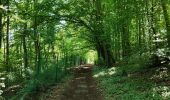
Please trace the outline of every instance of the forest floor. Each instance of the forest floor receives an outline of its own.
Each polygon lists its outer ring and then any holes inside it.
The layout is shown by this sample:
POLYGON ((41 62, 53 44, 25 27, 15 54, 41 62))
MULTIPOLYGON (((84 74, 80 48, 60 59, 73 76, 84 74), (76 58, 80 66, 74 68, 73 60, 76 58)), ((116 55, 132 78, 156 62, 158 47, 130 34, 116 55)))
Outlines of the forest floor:
POLYGON ((109 68, 99 67, 94 68, 94 76, 96 79, 98 83, 98 84, 102 91, 104 95, 105 100, 170 100, 170 71, 169 67, 162 66, 162 67, 149 68, 145 66, 145 67, 132 64, 130 65, 126 65, 109 68))
POLYGON ((91 76, 93 76, 92 69, 92 65, 82 65, 80 66, 75 68, 71 70, 73 72, 74 76, 74 78, 69 81, 63 88, 61 88, 57 86, 52 87, 49 91, 51 93, 41 100, 104 100, 104 96, 103 98, 101 91, 98 88, 95 79, 91 76))

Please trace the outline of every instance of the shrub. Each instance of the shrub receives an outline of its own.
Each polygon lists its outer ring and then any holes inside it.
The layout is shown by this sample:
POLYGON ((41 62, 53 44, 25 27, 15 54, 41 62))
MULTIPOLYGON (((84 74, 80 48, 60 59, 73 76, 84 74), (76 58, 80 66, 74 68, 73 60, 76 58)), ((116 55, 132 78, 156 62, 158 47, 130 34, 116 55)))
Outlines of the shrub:
POLYGON ((39 74, 39 75, 34 74, 32 77, 33 77, 32 79, 25 81, 25 86, 18 92, 16 96, 11 99, 16 100, 21 100, 26 98, 27 96, 37 94, 37 93, 45 91, 48 87, 48 86, 52 85, 57 82, 58 82, 63 78, 65 74, 63 73, 65 73, 63 69, 61 68, 57 68, 53 66, 52 68, 47 69, 39 74))
POLYGON ((150 62, 150 67, 156 67, 165 66, 169 66, 170 64, 170 49, 166 48, 161 48, 163 49, 158 49, 154 52, 152 52, 151 63, 150 62))

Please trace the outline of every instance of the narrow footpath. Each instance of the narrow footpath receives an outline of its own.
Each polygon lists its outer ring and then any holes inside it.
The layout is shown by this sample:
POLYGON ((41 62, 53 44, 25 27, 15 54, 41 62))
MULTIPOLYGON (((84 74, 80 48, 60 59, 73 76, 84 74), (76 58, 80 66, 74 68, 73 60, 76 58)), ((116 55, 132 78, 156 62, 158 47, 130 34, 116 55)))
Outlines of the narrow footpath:
POLYGON ((97 87, 96 81, 95 80, 92 76, 92 65, 82 65, 78 67, 77 67, 72 70, 74 74, 74 78, 69 82, 68 86, 65 87, 62 94, 58 96, 55 96, 56 91, 54 88, 53 91, 52 98, 48 98, 48 100, 104 100, 102 94, 97 87))

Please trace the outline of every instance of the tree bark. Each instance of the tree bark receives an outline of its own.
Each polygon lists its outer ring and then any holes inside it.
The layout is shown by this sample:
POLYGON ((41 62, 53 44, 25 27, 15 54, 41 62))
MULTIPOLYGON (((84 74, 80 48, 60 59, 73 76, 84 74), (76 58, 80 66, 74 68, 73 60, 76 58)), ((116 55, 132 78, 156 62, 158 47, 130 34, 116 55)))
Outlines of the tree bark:
POLYGON ((108 39, 112 37, 107 37, 107 34, 104 34, 103 20, 102 22, 103 19, 102 16, 103 15, 102 12, 103 14, 102 9, 102 1, 100 0, 96 0, 95 3, 96 10, 95 15, 94 29, 94 33, 93 33, 95 38, 97 53, 98 51, 98 58, 100 59, 99 61, 103 60, 105 65, 108 67, 112 67, 114 65, 115 61, 113 57, 113 54, 111 50, 111 45, 109 40, 110 40, 112 39, 108 39))
POLYGON ((101 63, 103 62, 105 66, 110 67, 112 67, 115 63, 115 59, 113 58, 113 54, 111 50, 111 46, 109 42, 108 44, 104 43, 107 41, 102 41, 104 42, 100 41, 100 43, 98 40, 100 39, 97 39, 95 40, 99 42, 96 43, 96 48, 98 56, 99 62, 99 63, 103 64, 101 63))
MULTIPOLYGON (((6 28, 7 26, 6 35, 6 71, 9 72, 10 71, 9 64, 9 29, 10 23, 10 19, 9 15, 7 15, 7 24, 6 28)), ((9 0, 7 0, 7 11, 8 9, 7 14, 10 14, 9 13, 9 0)))
POLYGON ((27 22, 24 26, 24 33, 23 31, 22 39, 23 43, 21 44, 23 44, 24 58, 24 68, 27 68, 28 66, 28 57, 27 48, 26 41, 27 27, 27 22))
POLYGON ((170 22, 169 18, 168 11, 166 4, 167 4, 166 1, 168 0, 161 0, 161 4, 163 12, 166 25, 167 33, 168 46, 170 49, 170 22))
MULTIPOLYGON (((3 30, 2 20, 3 16, 2 18, 2 12, 0 12, 0 50, 2 47, 2 35, 3 37, 2 28, 3 30)), ((0 5, 2 5, 2 0, 0 0, 0 5)))
POLYGON ((129 57, 130 53, 130 45, 129 34, 128 25, 123 26, 125 25, 123 25, 122 30, 122 54, 123 58, 129 57))
POLYGON ((127 4, 128 3, 127 0, 124 0, 122 1, 123 5, 122 3, 122 8, 120 8, 124 11, 119 13, 121 13, 121 15, 125 17, 122 18, 121 24, 122 22, 121 27, 122 35, 121 33, 122 44, 122 55, 123 59, 129 57, 131 52, 130 39, 130 34, 129 29, 130 19, 131 21, 130 16, 128 10, 129 12, 129 8, 127 4), (122 14, 123 13, 125 13, 125 16, 123 15, 122 14))
POLYGON ((36 74, 38 75, 39 74, 41 69, 40 68, 40 55, 41 57, 40 53, 40 49, 39 36, 37 30, 37 11, 36 6, 37 2, 38 1, 34 0, 34 15, 35 13, 34 18, 34 27, 33 25, 34 29, 34 39, 35 53, 35 62, 36 74))

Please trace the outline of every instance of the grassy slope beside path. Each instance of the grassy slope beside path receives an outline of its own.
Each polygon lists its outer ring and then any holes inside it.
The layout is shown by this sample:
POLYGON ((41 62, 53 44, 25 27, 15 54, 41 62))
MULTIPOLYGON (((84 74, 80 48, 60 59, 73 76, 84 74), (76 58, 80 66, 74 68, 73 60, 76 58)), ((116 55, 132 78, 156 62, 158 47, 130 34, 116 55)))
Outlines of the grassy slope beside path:
POLYGON ((167 68, 144 68, 137 66, 131 65, 133 66, 115 67, 109 69, 98 67, 95 68, 94 77, 96 77, 99 83, 99 87, 104 91, 106 97, 104 98, 107 100, 169 100, 170 98, 170 80, 168 77, 170 73, 169 72, 167 68))

